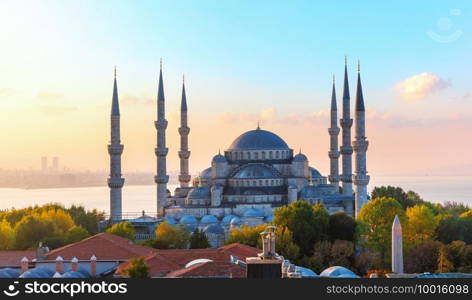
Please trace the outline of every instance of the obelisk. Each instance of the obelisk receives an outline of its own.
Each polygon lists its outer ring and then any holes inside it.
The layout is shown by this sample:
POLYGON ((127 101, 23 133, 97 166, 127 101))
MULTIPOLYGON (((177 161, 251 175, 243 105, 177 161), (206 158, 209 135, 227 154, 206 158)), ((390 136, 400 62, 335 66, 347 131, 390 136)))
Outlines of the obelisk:
POLYGON ((396 215, 392 226, 392 273, 403 273, 403 256, 402 235, 402 230, 398 215, 396 215))

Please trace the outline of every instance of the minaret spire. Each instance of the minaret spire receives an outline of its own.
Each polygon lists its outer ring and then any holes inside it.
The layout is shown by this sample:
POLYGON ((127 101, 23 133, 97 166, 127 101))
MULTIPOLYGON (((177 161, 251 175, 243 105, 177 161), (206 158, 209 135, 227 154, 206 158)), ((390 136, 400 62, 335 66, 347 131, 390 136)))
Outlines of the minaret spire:
POLYGON ((157 185, 157 213, 160 217, 164 216, 164 209, 167 203, 167 184, 169 179, 166 168, 166 157, 169 149, 166 146, 166 133, 165 133, 168 123, 165 117, 165 101, 163 81, 162 70, 162 58, 160 64, 160 68, 158 88, 157 111, 157 121, 155 121, 155 127, 157 130, 157 147, 155 148, 155 152, 157 159, 157 173, 155 177, 155 182, 157 185))
POLYGON ((110 220, 113 222, 119 222, 122 218, 122 188, 124 184, 124 178, 122 178, 121 169, 121 156, 124 147, 121 143, 120 136, 120 117, 118 93, 116 74, 116 68, 115 66, 114 75, 114 80, 111 115, 111 136, 110 143, 108 146, 108 152, 110 156, 110 172, 108 180, 108 185, 110 189, 110 220))
POLYGON ((188 120, 187 115, 187 104, 185 86, 185 79, 183 75, 182 82, 182 87, 181 110, 181 114, 180 127, 178 131, 180 135, 180 150, 178 153, 180 160, 180 169, 179 180, 181 187, 188 187, 191 178, 189 174, 189 160, 190 152, 188 149, 188 137, 190 130, 187 124, 188 120))
POLYGON ((339 187, 339 158, 340 154, 338 148, 338 138, 340 130, 337 123, 337 104, 335 86, 335 79, 333 74, 333 80, 331 101, 330 120, 330 127, 328 130, 330 137, 330 148, 328 154, 330 161, 330 169, 329 182, 339 187))
POLYGON ((355 121, 355 139, 353 142, 353 147, 355 155, 355 175, 353 175, 353 179, 356 191, 355 196, 356 216, 358 215, 363 205, 367 203, 368 199, 367 190, 367 186, 370 180, 370 176, 367 175, 366 160, 366 153, 369 143, 366 138, 365 133, 365 110, 360 71, 360 65, 359 68, 357 83, 355 121))
POLYGON ((345 63, 344 78, 343 101, 343 107, 342 118, 340 122, 342 129, 342 147, 341 145, 340 150, 342 157, 342 173, 341 178, 343 191, 343 195, 348 196, 352 196, 353 192, 352 187, 352 152, 353 152, 351 144, 351 129, 353 121, 350 115, 350 101, 349 86, 347 66, 347 57, 345 63))

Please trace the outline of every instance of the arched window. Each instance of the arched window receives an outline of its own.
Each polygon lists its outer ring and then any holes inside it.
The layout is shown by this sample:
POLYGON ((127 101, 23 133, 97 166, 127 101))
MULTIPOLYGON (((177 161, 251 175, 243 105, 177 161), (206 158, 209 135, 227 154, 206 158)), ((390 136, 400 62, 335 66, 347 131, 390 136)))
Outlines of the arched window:
POLYGON ((259 153, 257 152, 256 152, 254 153, 255 157, 256 161, 259 157, 259 153))
POLYGON ((251 158, 251 153, 249 152, 247 152, 247 159, 250 160, 251 158))
POLYGON ((257 185, 256 181, 253 181, 253 186, 256 186, 257 185))
POLYGON ((273 158, 273 154, 272 151, 269 151, 269 159, 272 159, 273 158))
POLYGON ((266 159, 266 154, 263 150, 262 155, 262 159, 266 159))
POLYGON ((265 183, 266 187, 268 184, 268 180, 266 178, 265 183))
POLYGON ((275 158, 278 159, 279 157, 279 151, 276 151, 275 158))

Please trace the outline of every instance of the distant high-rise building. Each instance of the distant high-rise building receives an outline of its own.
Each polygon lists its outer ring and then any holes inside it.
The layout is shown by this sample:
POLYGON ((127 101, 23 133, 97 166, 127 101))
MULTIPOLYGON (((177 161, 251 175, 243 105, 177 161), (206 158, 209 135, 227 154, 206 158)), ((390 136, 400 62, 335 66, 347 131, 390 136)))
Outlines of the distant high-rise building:
POLYGON ((55 156, 54 158, 53 156, 52 163, 52 167, 54 171, 58 171, 59 169, 59 157, 55 156))
POLYGON ((42 156, 44 157, 41 157, 41 171, 45 172, 47 169, 48 165, 47 161, 47 157, 46 156, 42 156))

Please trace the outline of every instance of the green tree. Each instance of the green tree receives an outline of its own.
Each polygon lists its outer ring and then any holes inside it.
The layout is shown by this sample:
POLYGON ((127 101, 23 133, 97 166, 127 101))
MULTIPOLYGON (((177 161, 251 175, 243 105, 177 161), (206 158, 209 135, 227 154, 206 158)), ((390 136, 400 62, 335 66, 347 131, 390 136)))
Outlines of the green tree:
POLYGON ((149 272, 150 268, 145 262, 144 258, 142 257, 138 257, 136 258, 132 258, 129 262, 128 264, 121 272, 122 275, 130 278, 148 278, 149 276, 149 272))
POLYGON ((100 212, 95 209, 87 211, 85 209, 83 206, 78 206, 72 205, 67 211, 71 216, 77 226, 81 226, 87 230, 91 235, 98 233, 98 222, 105 220, 104 212, 100 212))
POLYGON ((15 229, 15 249, 22 250, 35 247, 42 241, 46 238, 55 236, 59 233, 55 224, 52 220, 48 218, 44 218, 36 214, 23 217, 23 219, 16 224, 15 229))
POLYGON ((445 215, 440 219, 439 224, 436 231, 437 239, 443 243, 448 244, 455 240, 459 240, 463 241, 467 244, 472 244, 472 218, 460 218, 454 217, 450 215, 445 215))
POLYGON ((12 249, 14 245, 15 235, 14 231, 10 224, 7 220, 4 220, 0 221, 0 250, 8 250, 12 249))
POLYGON ((68 244, 78 242, 88 237, 89 235, 88 231, 81 226, 73 226, 75 227, 71 227, 65 234, 65 243, 68 244))
POLYGON ((210 247, 210 244, 207 237, 205 233, 201 231, 197 228, 192 234, 190 237, 190 247, 191 249, 208 248, 210 247))
POLYGON ((373 199, 380 198, 392 198, 396 200, 403 208, 404 208, 415 205, 407 198, 407 195, 404 190, 400 187, 396 187, 392 186, 388 185, 390 186, 385 186, 375 187, 372 192, 371 194, 371 198, 373 199))
POLYGON ((393 221, 396 215, 398 215, 402 224, 405 224, 405 218, 403 208, 394 198, 382 197, 380 198, 375 198, 363 206, 359 214, 359 221, 364 223, 359 227, 363 229, 361 236, 366 247, 372 251, 379 253, 381 258, 382 266, 386 268, 390 264, 391 242, 391 230, 393 221))
POLYGON ((408 250, 417 245, 433 239, 434 238, 436 229, 438 225, 438 219, 434 215, 431 209, 424 205, 415 205, 407 208, 406 213, 407 221, 404 227, 403 231, 403 235, 405 239, 405 248, 408 250))
POLYGON ((344 212, 337 212, 329 216, 329 240, 332 241, 339 240, 354 241, 355 239, 356 228, 357 224, 355 220, 344 212))
POLYGON ((177 226, 172 226, 166 221, 160 224, 156 229, 155 234, 156 232, 155 248, 162 249, 184 249, 188 247, 190 237, 190 233, 181 225, 177 226))
POLYGON ((274 212, 274 219, 273 223, 278 226, 285 227, 292 232, 295 244, 299 246, 302 255, 311 256, 313 252, 313 247, 316 242, 327 239, 327 234, 329 222, 329 215, 322 204, 316 204, 312 206, 306 202, 300 201, 296 201, 287 206, 277 207, 274 212))
POLYGON ((130 240, 134 240, 135 238, 135 230, 132 224, 128 222, 123 222, 115 224, 106 230, 107 233, 112 234, 126 238, 130 240))
POLYGON ((331 266, 342 266, 350 269, 353 264, 354 260, 354 243, 349 241, 341 240, 336 240, 332 245, 330 254, 331 258, 330 263, 331 266))

